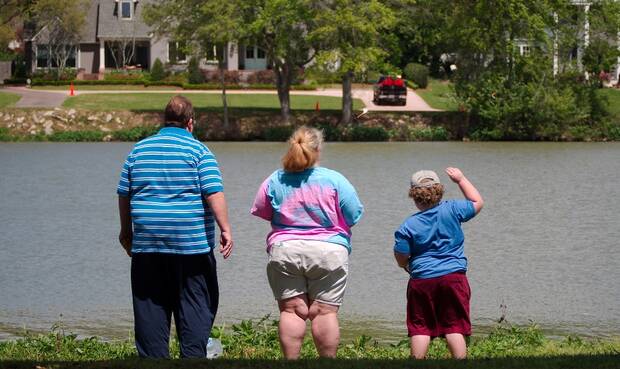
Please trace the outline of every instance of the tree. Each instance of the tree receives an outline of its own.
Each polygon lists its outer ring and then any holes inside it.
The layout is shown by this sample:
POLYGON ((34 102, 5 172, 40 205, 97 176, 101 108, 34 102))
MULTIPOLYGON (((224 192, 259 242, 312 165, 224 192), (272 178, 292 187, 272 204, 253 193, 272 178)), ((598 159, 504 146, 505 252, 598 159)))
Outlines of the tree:
POLYGON ((385 55, 385 51, 380 48, 380 37, 382 32, 390 28, 395 21, 395 16, 391 9, 378 0, 334 0, 332 1, 319 1, 319 10, 315 18, 316 26, 310 33, 309 37, 320 50, 317 55, 317 60, 321 63, 332 65, 342 74, 342 83, 343 99, 341 123, 346 124, 351 123, 353 110, 352 87, 352 81, 355 74, 365 72, 371 64, 376 62, 385 55))
POLYGON ((313 60, 318 49, 318 45, 313 45, 309 36, 315 26, 316 15, 321 2, 309 0, 236 0, 236 7, 241 17, 241 22, 238 26, 243 27, 243 36, 241 41, 250 45, 254 43, 265 51, 267 58, 271 63, 276 77, 276 85, 281 111, 281 117, 284 122, 290 122, 290 88, 300 69, 304 67, 313 60))
POLYGON ((214 53, 218 61, 218 68, 222 92, 223 114, 224 127, 227 127, 229 122, 225 80, 225 68, 226 54, 230 51, 227 45, 232 44, 242 36, 241 29, 241 20, 238 15, 235 1, 208 0, 204 1, 190 0, 178 0, 174 1, 161 0, 151 3, 145 10, 144 16, 147 24, 153 26, 158 34, 170 36, 174 39, 186 40, 188 48, 204 56, 214 44, 219 52, 214 53))
POLYGON ((23 22, 29 13, 33 2, 33 0, 0 0, 0 56, 9 52, 8 46, 11 41, 15 40, 18 36, 16 31, 23 22))
POLYGON ((48 67, 55 65, 57 69, 58 75, 62 75, 69 57, 76 55, 76 48, 79 42, 82 29, 85 23, 85 16, 89 4, 88 0, 37 0, 32 7, 32 12, 33 20, 41 27, 45 28, 44 34, 49 54, 49 58, 48 67))

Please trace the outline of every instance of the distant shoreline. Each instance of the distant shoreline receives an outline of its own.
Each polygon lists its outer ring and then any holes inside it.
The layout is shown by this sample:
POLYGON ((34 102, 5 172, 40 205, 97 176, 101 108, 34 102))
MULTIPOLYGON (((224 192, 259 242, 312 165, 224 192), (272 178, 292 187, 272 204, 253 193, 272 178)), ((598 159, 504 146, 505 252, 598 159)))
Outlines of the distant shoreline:
MULTIPOLYGON (((404 112, 400 113, 372 112, 358 118, 352 125, 339 125, 340 111, 293 111, 290 124, 282 123, 278 109, 231 109, 228 127, 223 123, 220 109, 197 109, 198 124, 194 133, 196 138, 207 141, 285 141, 297 125, 307 124, 323 129, 327 141, 344 142, 380 142, 455 141, 475 141, 474 137, 470 137, 463 113, 455 112, 404 112)), ((0 142, 107 142, 111 141, 134 142, 157 132, 163 118, 161 113, 152 111, 99 111, 68 108, 36 109, 0 108, 0 142)), ((610 138, 599 128, 571 129, 555 139, 540 137, 530 141, 581 142, 602 142, 620 140, 615 136, 610 138)))

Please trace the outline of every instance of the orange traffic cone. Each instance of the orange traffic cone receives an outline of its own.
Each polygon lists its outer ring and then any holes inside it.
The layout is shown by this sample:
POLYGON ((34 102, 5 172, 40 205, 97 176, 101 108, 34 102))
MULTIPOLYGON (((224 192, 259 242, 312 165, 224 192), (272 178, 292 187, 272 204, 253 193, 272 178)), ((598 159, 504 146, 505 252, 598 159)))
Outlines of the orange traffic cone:
POLYGON ((320 105, 318 100, 315 105, 315 111, 319 112, 320 110, 320 105))
POLYGON ((74 85, 72 81, 70 84, 70 96, 74 96, 75 95, 74 92, 74 85))

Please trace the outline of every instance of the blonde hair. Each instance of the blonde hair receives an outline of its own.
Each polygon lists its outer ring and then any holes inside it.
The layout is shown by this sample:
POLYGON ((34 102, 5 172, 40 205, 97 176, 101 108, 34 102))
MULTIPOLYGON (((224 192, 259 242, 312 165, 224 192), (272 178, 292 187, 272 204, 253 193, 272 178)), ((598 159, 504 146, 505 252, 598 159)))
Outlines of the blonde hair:
POLYGON ((427 187, 411 187, 409 191, 409 197, 413 199, 418 207, 425 208, 429 208, 434 206, 441 201, 444 193, 444 189, 443 185, 439 183, 436 183, 432 185, 427 187))
POLYGON ((323 132, 317 129, 304 126, 301 126, 293 133, 288 142, 290 144, 287 152, 282 159, 282 164, 285 171, 290 172, 298 172, 303 171, 314 166, 319 158, 319 152, 322 146, 323 140, 323 132))

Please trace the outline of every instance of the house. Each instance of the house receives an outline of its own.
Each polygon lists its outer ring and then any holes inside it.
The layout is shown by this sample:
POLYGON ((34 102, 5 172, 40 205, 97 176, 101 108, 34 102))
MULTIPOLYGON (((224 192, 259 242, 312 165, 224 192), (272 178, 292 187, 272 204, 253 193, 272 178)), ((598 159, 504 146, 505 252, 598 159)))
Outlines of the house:
MULTIPOLYGON (((173 66, 177 69, 183 69, 187 63, 187 56, 181 51, 182 41, 176 41, 163 37, 156 37, 142 19, 143 10, 150 0, 91 0, 86 16, 86 21, 80 36, 79 44, 71 50, 65 66, 78 69, 80 77, 91 79, 101 79, 107 70, 130 68, 149 70, 156 59, 173 66)), ((32 72, 44 68, 55 67, 55 62, 49 57, 48 46, 48 24, 39 28, 31 27, 25 38, 26 62, 32 72)), ((232 43, 226 46, 225 65, 227 70, 263 70, 268 68, 265 52, 256 46, 246 46, 232 43)), ((216 67, 216 60, 204 60, 200 62, 205 69, 216 67)), ((218 50, 209 53, 213 58, 218 50)))

